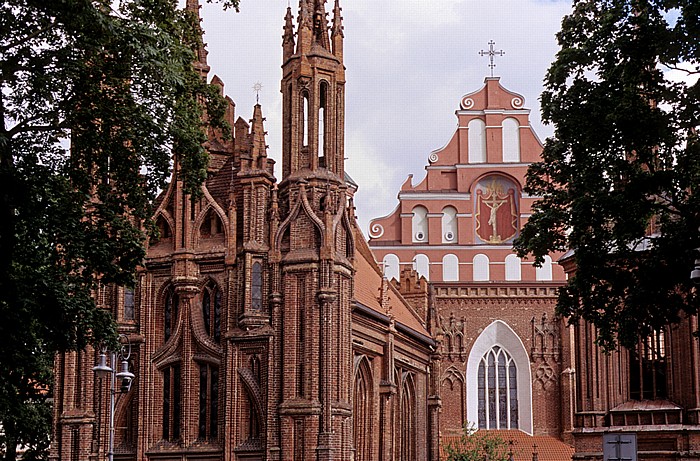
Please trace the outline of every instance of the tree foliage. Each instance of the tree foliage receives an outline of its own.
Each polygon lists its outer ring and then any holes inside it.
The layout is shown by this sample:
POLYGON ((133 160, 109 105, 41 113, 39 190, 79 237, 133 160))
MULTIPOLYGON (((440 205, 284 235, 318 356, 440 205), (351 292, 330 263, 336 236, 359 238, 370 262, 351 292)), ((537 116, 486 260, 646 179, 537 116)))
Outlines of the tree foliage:
POLYGON ((465 428, 459 440, 446 442, 443 446, 443 450, 447 456, 446 461, 482 461, 486 460, 493 461, 508 461, 512 459, 513 453, 508 444, 497 432, 484 430, 478 432, 473 425, 465 428))
POLYGON ((700 62, 700 2, 693 0, 575 0, 572 13, 564 18, 558 40, 561 48, 546 77, 542 101, 543 119, 555 127, 554 136, 546 141, 541 162, 533 164, 528 171, 526 193, 542 197, 536 202, 532 215, 515 244, 519 255, 533 254, 539 263, 547 252, 570 250, 576 273, 559 293, 558 310, 562 315, 591 322, 598 328, 598 342, 606 348, 634 345, 639 337, 697 311, 698 300, 689 277, 700 241, 700 142, 697 135, 700 124, 700 86, 697 82, 700 62))
MULTIPOLYGON (((51 381, 51 370, 54 352, 81 349, 88 343, 113 339, 115 330, 110 313, 97 307, 91 295, 98 282, 130 285, 137 264, 142 261, 153 196, 165 184, 174 151, 182 168, 180 176, 189 191, 196 192, 206 173, 204 110, 209 124, 223 128, 224 103, 216 88, 205 83, 191 65, 201 39, 195 14, 177 9, 175 0, 7 0, 0 5, 0 218, 0 426, 0 453, 6 459, 14 459, 17 444, 27 446, 31 457, 41 457, 47 445, 48 412, 45 401, 51 381)), ((237 8, 239 0, 225 0, 223 5, 237 8)))

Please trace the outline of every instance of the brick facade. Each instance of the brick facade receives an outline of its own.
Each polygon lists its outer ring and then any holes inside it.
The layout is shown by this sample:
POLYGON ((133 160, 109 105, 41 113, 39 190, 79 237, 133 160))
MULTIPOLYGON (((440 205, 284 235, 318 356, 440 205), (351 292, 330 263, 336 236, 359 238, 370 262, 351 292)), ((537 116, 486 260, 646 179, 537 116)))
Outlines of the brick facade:
MULTIPOLYGON (((397 289, 385 281, 356 224, 352 199, 356 186, 344 174, 344 101, 343 30, 340 6, 336 0, 329 25, 323 0, 302 0, 295 32, 291 8, 287 12, 283 45, 283 174, 279 184, 273 176, 274 162, 268 158, 262 107, 255 105, 250 123, 236 117, 231 100, 226 115, 232 127, 232 141, 222 141, 212 132, 207 146, 211 160, 201 199, 194 200, 184 193, 176 160, 172 180, 158 200, 155 218, 161 238, 151 242, 133 294, 122 287, 102 286, 96 294, 98 304, 113 311, 121 333, 127 334, 134 349, 129 363, 136 376, 130 391, 115 393, 115 460, 438 460, 438 391, 431 377, 436 343, 429 331, 427 302, 415 310, 397 289)), ((51 456, 55 460, 104 459, 108 450, 109 387, 91 373, 97 352, 89 350, 56 357, 55 425, 51 456)), ((201 49, 195 66, 204 79, 209 76, 205 49, 201 49)), ((427 300, 426 284, 406 296, 427 300)), ((186 6, 198 13, 198 2, 189 0, 186 6)), ((215 75, 211 81, 223 90, 223 82, 215 75)))

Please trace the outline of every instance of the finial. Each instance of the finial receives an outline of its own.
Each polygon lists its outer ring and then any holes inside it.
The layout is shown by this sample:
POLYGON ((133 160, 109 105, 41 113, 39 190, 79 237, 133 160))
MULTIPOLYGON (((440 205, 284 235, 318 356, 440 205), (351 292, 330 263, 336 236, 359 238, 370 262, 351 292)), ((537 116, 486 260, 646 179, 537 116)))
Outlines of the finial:
POLYGON ((493 77, 493 70, 496 66, 494 63, 494 58, 496 55, 501 56, 505 55, 505 52, 503 50, 495 51, 494 48, 495 42, 492 40, 488 42, 489 46, 489 50, 487 51, 481 50, 479 53, 480 56, 489 56, 489 60, 490 62, 489 66, 491 70, 491 77, 493 77))
POLYGON ((256 104, 259 104, 259 96, 261 89, 262 91, 263 86, 260 82, 256 82, 252 87, 254 91, 256 94, 256 104))

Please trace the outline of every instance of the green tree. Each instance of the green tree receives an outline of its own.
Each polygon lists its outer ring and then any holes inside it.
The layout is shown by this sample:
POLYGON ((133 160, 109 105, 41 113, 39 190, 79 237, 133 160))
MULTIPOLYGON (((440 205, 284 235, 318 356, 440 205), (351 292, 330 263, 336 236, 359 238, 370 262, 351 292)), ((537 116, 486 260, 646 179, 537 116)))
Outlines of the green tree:
MULTIPOLYGON (((222 129, 224 104, 216 89, 205 83, 192 66, 201 39, 195 14, 177 9, 175 0, 5 0, 0 8, 0 281, 0 456, 13 461, 18 446, 28 447, 27 458, 45 457, 51 413, 45 397, 50 396, 51 374, 54 353, 82 348, 92 342, 113 340, 115 331, 110 314, 96 306, 91 294, 97 282, 130 284, 136 266, 143 258, 152 200, 167 178, 173 151, 178 157, 187 189, 195 193, 206 173, 207 155, 202 146, 206 128, 202 115, 205 110, 207 123, 222 129)), ((223 0, 224 6, 237 8, 238 0, 223 0)))
POLYGON ((696 0, 575 0, 572 13, 564 18, 557 37, 561 48, 546 77, 542 101, 543 120, 555 126, 554 136, 546 141, 542 161, 529 167, 525 192, 540 197, 515 246, 521 257, 531 253, 539 264, 548 252, 571 250, 576 272, 559 294, 557 311, 573 320, 585 319, 598 327, 598 343, 610 350, 619 343, 630 346, 653 330, 677 321, 685 314, 697 313, 698 300, 689 277, 700 241, 700 143, 697 136, 700 123, 700 86, 697 82, 700 58, 700 2, 696 0))
POLYGON ((497 432, 484 430, 479 431, 472 425, 465 428, 459 440, 447 442, 443 446, 443 451, 447 456, 446 461, 483 461, 486 459, 490 461, 510 461, 513 454, 509 449, 509 445, 497 432))

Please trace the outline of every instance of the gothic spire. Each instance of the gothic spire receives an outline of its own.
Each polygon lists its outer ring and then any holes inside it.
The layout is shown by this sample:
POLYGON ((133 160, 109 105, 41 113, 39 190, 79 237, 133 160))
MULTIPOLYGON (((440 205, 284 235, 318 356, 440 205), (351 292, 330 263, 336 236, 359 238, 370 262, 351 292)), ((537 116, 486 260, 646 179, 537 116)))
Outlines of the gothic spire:
POLYGON ((288 6, 287 11, 285 18, 284 32, 283 35, 283 61, 285 61, 293 55, 295 43, 294 36, 293 18, 292 14, 291 7, 288 6))
POLYGON ((331 38, 333 46, 333 54, 337 57, 342 61, 343 49, 344 27, 342 23, 342 17, 341 13, 342 9, 339 4, 339 0, 335 0, 335 3, 333 11, 333 25, 332 29, 331 38))
POLYGON ((196 25, 199 35, 199 45, 195 51, 196 55, 196 59, 194 63, 194 66, 203 78, 206 78, 210 69, 207 62, 208 50, 207 52, 203 38, 204 33, 201 27, 200 5, 199 0, 187 0, 186 3, 185 9, 193 14, 196 19, 196 25))
POLYGON ((267 146, 265 137, 267 133, 264 129, 264 123, 265 119, 262 115, 261 104, 255 104, 254 109, 253 117, 251 120, 251 128, 252 148, 251 155, 253 164, 253 168, 264 168, 259 159, 267 157, 267 146))
POLYGON ((314 41, 330 52, 330 42, 328 32, 329 27, 325 5, 326 0, 314 0, 313 23, 314 41))

